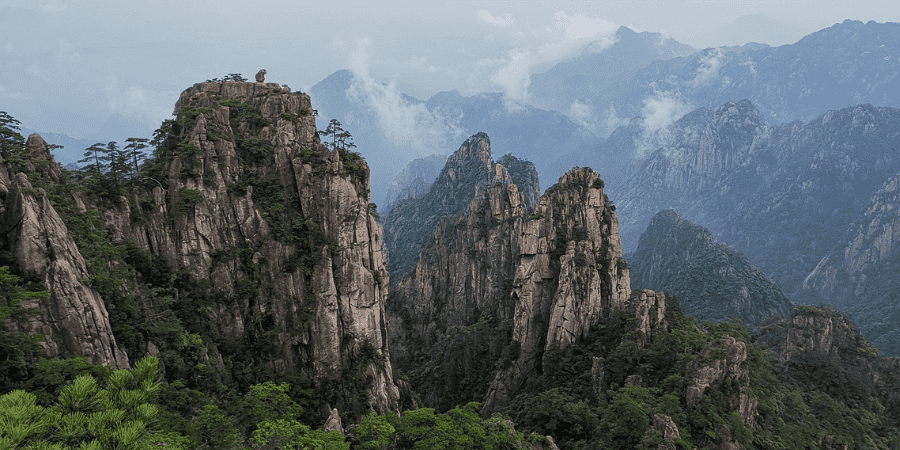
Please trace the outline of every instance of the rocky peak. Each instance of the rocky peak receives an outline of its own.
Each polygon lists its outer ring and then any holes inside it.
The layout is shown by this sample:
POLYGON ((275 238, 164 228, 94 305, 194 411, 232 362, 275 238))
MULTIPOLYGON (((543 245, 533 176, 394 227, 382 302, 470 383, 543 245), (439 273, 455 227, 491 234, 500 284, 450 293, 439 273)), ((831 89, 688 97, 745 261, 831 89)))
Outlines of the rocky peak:
POLYGON ((141 205, 142 221, 116 221, 117 234, 135 241, 140 248, 165 258, 176 270, 189 271, 199 284, 207 280, 216 300, 203 311, 222 342, 254 342, 267 348, 267 353, 247 363, 266 366, 286 374, 303 374, 321 385, 338 386, 322 399, 358 418, 372 409, 384 412, 396 408, 400 392, 393 381, 384 325, 384 307, 389 279, 382 249, 382 233, 369 204, 369 169, 360 155, 339 148, 330 150, 320 142, 309 96, 274 83, 226 81, 195 84, 181 94, 175 109, 178 119, 168 124, 171 129, 150 175, 159 184, 152 184, 149 204, 141 205), (366 380, 361 389, 351 376, 366 380))
POLYGON ((754 340, 770 348, 775 354, 778 376, 809 391, 819 390, 854 407, 865 406, 872 396, 884 406, 886 415, 893 421, 900 420, 900 359, 880 357, 877 349, 866 340, 848 316, 829 307, 800 306, 795 309, 792 319, 761 328, 755 332, 754 340))
POLYGON ((477 133, 469 138, 449 157, 437 178, 424 196, 402 200, 391 209, 384 219, 386 245, 391 276, 395 283, 414 268, 416 256, 429 239, 434 228, 445 217, 465 214, 477 192, 484 192, 488 185, 501 181, 496 178, 500 172, 510 177, 520 193, 524 194, 527 202, 534 201, 538 187, 537 174, 532 163, 511 156, 500 158, 511 168, 498 171, 491 155, 490 141, 486 133, 477 133))
MULTIPOLYGON (((43 334, 46 338, 41 344, 47 355, 65 357, 81 354, 90 362, 120 368, 129 368, 129 357, 117 343, 111 327, 106 307, 97 290, 85 283, 90 277, 83 257, 69 235, 68 229, 51 203, 45 190, 34 186, 25 173, 8 174, 8 168, 0 163, 0 173, 8 177, 3 205, 0 211, 0 248, 12 255, 14 264, 25 277, 40 280, 49 294, 47 298, 22 300, 22 308, 37 308, 41 314, 31 317, 25 324, 13 324, 13 331, 22 331, 32 334, 43 334)), ((32 134, 26 144, 26 160, 22 163, 37 181, 59 181, 60 168, 49 153, 46 142, 37 134, 32 134)))
POLYGON ((632 277, 631 282, 634 288, 664 291, 678 298, 686 314, 701 320, 721 321, 737 317, 750 324, 758 323, 774 316, 787 316, 793 308, 778 284, 752 264, 747 256, 722 243, 718 243, 707 229, 682 218, 669 208, 656 214, 641 237, 636 252, 629 257, 632 277))
POLYGON ((400 281, 390 300, 392 345, 399 367, 415 372, 414 383, 427 404, 445 408, 466 401, 485 401, 485 414, 503 408, 526 379, 542 366, 542 354, 549 348, 564 348, 586 335, 590 328, 614 312, 628 313, 628 270, 621 255, 616 218, 607 197, 603 193, 598 175, 592 169, 574 169, 566 174, 541 197, 533 213, 529 213, 519 189, 503 165, 496 164, 492 182, 479 190, 464 214, 446 217, 435 229, 428 245, 423 247, 414 270, 400 281), (468 392, 486 392, 486 398, 462 398, 468 392), (501 361, 497 367, 483 366, 484 361, 501 361))

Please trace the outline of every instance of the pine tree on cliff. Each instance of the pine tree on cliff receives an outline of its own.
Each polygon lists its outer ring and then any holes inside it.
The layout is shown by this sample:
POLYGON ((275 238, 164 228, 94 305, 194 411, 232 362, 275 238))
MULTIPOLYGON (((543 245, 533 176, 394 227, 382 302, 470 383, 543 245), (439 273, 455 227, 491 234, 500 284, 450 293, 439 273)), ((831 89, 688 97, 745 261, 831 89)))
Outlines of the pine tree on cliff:
POLYGON ((23 160, 25 145, 25 140, 19 132, 20 121, 19 121, 4 111, 0 111, 0 154, 7 164, 12 165, 15 171, 19 171, 23 160))
POLYGON ((346 151, 351 148, 355 148, 356 146, 352 141, 352 137, 349 132, 348 132, 341 127, 341 123, 335 119, 331 119, 327 128, 323 132, 322 130, 318 131, 319 135, 327 138, 329 135, 332 139, 332 142, 323 141, 324 145, 331 150, 338 149, 346 151))
POLYGON ((139 163, 145 159, 145 156, 142 150, 148 147, 148 138, 136 138, 132 137, 125 140, 129 143, 125 146, 125 155, 131 164, 131 175, 132 183, 135 183, 139 176, 139 163))

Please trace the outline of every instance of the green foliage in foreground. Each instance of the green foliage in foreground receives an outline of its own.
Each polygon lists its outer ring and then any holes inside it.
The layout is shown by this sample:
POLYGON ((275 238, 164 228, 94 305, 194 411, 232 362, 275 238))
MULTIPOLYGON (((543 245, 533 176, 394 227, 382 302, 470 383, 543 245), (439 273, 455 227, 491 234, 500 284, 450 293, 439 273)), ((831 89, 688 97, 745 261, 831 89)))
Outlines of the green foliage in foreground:
POLYGON ((587 338, 563 351, 552 349, 544 355, 543 374, 528 381, 509 412, 519 428, 553 436, 561 449, 602 448, 654 448, 665 442, 661 433, 653 428, 654 416, 660 414, 670 417, 678 428, 681 437, 665 444, 681 449, 716 448, 721 444, 717 430, 727 427, 733 439, 746 448, 790 449, 819 448, 829 442, 836 448, 900 448, 897 424, 884 413, 884 407, 873 397, 855 408, 822 391, 807 390, 778 378, 773 372, 772 355, 747 339, 747 331, 739 321, 699 326, 690 318, 682 314, 675 300, 667 309, 667 320, 671 326, 669 331, 658 330, 642 350, 629 340, 628 321, 611 320, 593 330, 587 338), (725 356, 723 348, 715 348, 725 334, 746 344, 749 380, 724 380, 709 387, 696 405, 686 405, 685 394, 699 368, 725 356), (758 416, 753 424, 745 424, 732 405, 742 390, 758 400, 758 416), (605 391, 599 397, 592 390, 591 368, 593 357, 603 357, 605 391), (625 380, 629 375, 641 375, 641 385, 626 385, 625 380), (700 349, 713 343, 709 358, 699 359, 700 349))

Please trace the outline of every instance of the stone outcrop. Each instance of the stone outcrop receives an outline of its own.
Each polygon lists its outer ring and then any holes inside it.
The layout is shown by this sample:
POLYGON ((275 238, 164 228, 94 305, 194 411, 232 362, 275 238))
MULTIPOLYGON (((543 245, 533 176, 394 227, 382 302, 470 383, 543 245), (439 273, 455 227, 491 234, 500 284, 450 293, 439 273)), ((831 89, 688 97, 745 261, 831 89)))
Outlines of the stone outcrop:
POLYGON ((342 425, 341 418, 339 414, 337 409, 332 409, 328 418, 323 426, 323 430, 326 432, 337 431, 343 435, 346 433, 342 425))
POLYGON ((445 218, 436 228, 429 243, 420 254, 414 270, 400 281, 390 300, 392 348, 401 368, 423 367, 435 375, 422 375, 428 391, 422 393, 424 403, 438 407, 461 402, 460 392, 487 392, 483 412, 487 413, 505 407, 522 382, 542 364, 542 355, 550 348, 564 348, 586 335, 590 328, 612 312, 627 312, 630 289, 627 268, 622 260, 616 218, 593 170, 580 168, 567 173, 542 198, 530 215, 521 194, 504 167, 498 163, 484 189, 479 188, 465 215, 445 218), (484 361, 500 360, 499 368, 485 367, 484 361))
MULTIPOLYGON (((698 368, 685 393, 685 400, 689 406, 694 405, 702 398, 706 388, 719 384, 727 377, 734 381, 750 381, 750 372, 745 362, 747 358, 747 345, 731 336, 724 335, 718 344, 713 342, 702 349, 696 362, 692 364, 692 368, 698 368), (709 358, 713 351, 724 353, 719 357, 705 364, 701 363, 709 358)), ((741 417, 748 423, 752 423, 756 415, 756 408, 746 408, 748 417, 741 417)))
POLYGON ((885 416, 892 421, 900 420, 900 359, 880 357, 876 348, 869 343, 846 315, 826 307, 802 306, 796 309, 790 321, 775 324, 756 331, 753 339, 772 350, 775 355, 775 370, 782 379, 795 384, 808 391, 819 390, 852 407, 863 407, 872 396, 885 407, 885 416))
POLYGON ((720 321, 736 317, 751 325, 767 320, 774 316, 787 316, 792 310, 791 304, 779 286, 763 272, 755 267, 745 255, 724 244, 718 243, 707 229, 681 218, 672 210, 659 211, 651 221, 646 231, 642 234, 636 252, 628 257, 632 287, 636 289, 648 288, 668 293, 677 297, 685 313, 701 321, 705 320, 720 321))
MULTIPOLYGON (((23 308, 38 308, 41 314, 31 317, 26 324, 12 324, 14 329, 33 334, 45 334, 45 340, 41 343, 47 355, 66 357, 74 355, 84 356, 91 363, 109 365, 119 369, 129 367, 128 355, 117 345, 103 300, 95 289, 83 283, 90 278, 84 259, 69 235, 67 227, 51 204, 47 194, 43 188, 35 187, 24 173, 9 173, 7 167, 0 160, 0 194, 4 199, 0 219, 0 244, 12 254, 20 271, 27 277, 40 279, 49 295, 43 299, 22 300, 23 308)), ((38 181, 59 181, 61 172, 49 153, 47 143, 37 135, 32 135, 27 139, 25 169, 38 181)))
MULTIPOLYGON (((208 280, 224 300, 206 310, 210 320, 223 336, 238 340, 247 333, 266 333, 272 356, 257 362, 281 371, 306 373, 315 379, 341 382, 343 373, 355 371, 370 381, 366 388, 369 405, 380 412, 395 408, 399 395, 394 383, 385 333, 384 304, 387 292, 388 276, 382 248, 382 231, 368 207, 369 168, 359 156, 339 149, 330 151, 320 143, 309 96, 299 92, 284 92, 278 83, 202 82, 183 92, 176 105, 180 128, 174 130, 173 154, 162 166, 167 192, 154 187, 148 223, 122 232, 151 253, 162 255, 177 269, 189 270, 197 280, 208 280)), ((359 406, 337 403, 338 408, 363 413, 359 406)))
POLYGON ((900 314, 894 293, 900 288, 900 281, 896 276, 900 261, 900 189, 900 173, 889 178, 872 196, 864 213, 848 230, 835 248, 826 255, 803 282, 804 292, 816 295, 811 300, 823 303, 829 303, 840 310, 849 312, 871 342, 886 355, 900 356, 900 314))
POLYGON ((657 446, 657 450, 675 450, 674 441, 681 438, 679 430, 671 417, 663 414, 655 414, 653 417, 653 429, 661 434, 666 442, 665 444, 660 444, 657 446))
MULTIPOLYGON (((388 266, 394 284, 414 269, 420 249, 427 245, 435 227, 446 217, 464 215, 478 192, 483 192, 494 179, 497 165, 492 159, 489 137, 484 133, 477 133, 465 141, 455 153, 450 156, 440 174, 424 196, 402 200, 391 209, 384 219, 385 245, 389 257, 388 266)), ((537 197, 538 188, 536 172, 531 164, 510 156, 510 162, 515 162, 516 172, 503 171, 511 182, 517 186, 517 191, 526 198, 537 197), (523 175, 521 180, 512 177, 513 173, 523 175)))
MULTIPOLYGON (((196 317, 210 333, 200 336, 206 347, 200 356, 228 380, 231 364, 222 364, 241 350, 246 356, 233 370, 257 370, 307 378, 328 393, 322 399, 358 418, 372 409, 383 412, 398 408, 399 390, 393 381, 384 310, 389 278, 382 248, 382 231, 368 204, 369 170, 359 155, 341 149, 330 151, 320 143, 309 95, 284 89, 277 83, 227 81, 198 83, 182 93, 174 109, 179 119, 163 123, 160 146, 141 186, 129 197, 103 201, 90 193, 72 195, 81 209, 99 209, 113 240, 132 241, 139 251, 162 260, 170 273, 191 279, 188 289, 205 300, 196 317)), ((7 245, 27 274, 43 277, 51 296, 40 305, 44 313, 30 328, 48 335, 47 349, 50 355, 82 354, 92 361, 125 368, 129 357, 115 344, 102 298, 80 281, 91 277, 80 254, 41 188, 33 188, 21 173, 10 181, 0 177, 5 200, 0 227, 7 245)), ((146 313, 164 313, 166 307, 153 304, 137 275, 127 282, 146 313)), ((46 162, 32 156, 36 178, 58 180, 59 169, 46 154, 46 162)), ((160 354, 163 342, 138 342, 138 351, 160 354)), ((40 147, 33 136, 28 145, 29 152, 40 147)))

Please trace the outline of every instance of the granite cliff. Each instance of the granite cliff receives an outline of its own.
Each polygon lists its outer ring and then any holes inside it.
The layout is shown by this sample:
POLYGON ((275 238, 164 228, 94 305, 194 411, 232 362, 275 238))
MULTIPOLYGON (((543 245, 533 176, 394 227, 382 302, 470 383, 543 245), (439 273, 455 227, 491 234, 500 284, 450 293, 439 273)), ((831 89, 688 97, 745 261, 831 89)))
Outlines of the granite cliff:
MULTIPOLYGON (((329 150, 319 140, 309 96, 274 83, 227 81, 200 82, 182 93, 175 107, 176 120, 166 121, 157 133, 157 150, 127 191, 106 178, 95 182, 96 191, 76 190, 55 196, 56 208, 65 208, 71 220, 88 222, 97 236, 109 236, 108 249, 120 258, 105 264, 126 274, 120 285, 106 291, 123 302, 138 302, 127 322, 109 324, 103 303, 120 301, 101 297, 81 280, 98 283, 97 268, 86 267, 77 247, 68 239, 66 228, 42 189, 29 186, 39 177, 49 187, 59 170, 39 138, 32 136, 27 146, 38 169, 0 178, 5 201, 1 219, 5 248, 13 254, 23 273, 42 277, 50 297, 40 302, 45 314, 34 319, 30 328, 48 333, 47 354, 85 355, 90 361, 122 367, 145 354, 174 355, 196 343, 201 364, 210 364, 209 378, 249 384, 263 371, 276 378, 295 380, 297 388, 316 389, 314 418, 327 403, 352 419, 374 409, 382 412, 397 408, 399 390, 393 380, 386 336, 384 310, 389 277, 382 249, 382 231, 369 207, 369 170, 358 154, 339 149, 329 150), (180 347, 153 333, 153 321, 176 321, 187 330, 180 347), (117 346, 110 329, 152 330, 131 334, 127 350, 117 346)), ((174 376, 183 363, 175 356, 161 358, 167 375, 174 376)))
POLYGON ((815 268, 803 282, 803 294, 812 294, 810 300, 831 304, 837 309, 851 313, 871 342, 883 352, 892 355, 900 355, 900 314, 894 293, 900 286, 896 275, 900 261, 900 230, 900 216, 897 211, 900 206, 900 175, 895 175, 882 185, 871 198, 862 216, 853 223, 834 248, 826 254, 815 268))
POLYGON ((485 133, 477 133, 465 141, 456 152, 450 156, 436 179, 425 194, 416 198, 411 197, 398 202, 384 218, 385 238, 385 247, 388 253, 388 266, 393 283, 412 270, 420 250, 425 245, 433 230, 441 220, 448 216, 457 216, 465 213, 478 192, 487 188, 496 179, 496 165, 506 163, 512 170, 503 171, 523 196, 523 207, 530 210, 539 194, 538 175, 532 164, 509 155, 504 156, 496 163, 492 160, 490 140, 485 133))
POLYGON ((38 279, 48 294, 48 298, 25 300, 22 308, 38 308, 41 313, 22 324, 10 323, 12 330, 45 335, 42 345, 47 356, 83 355, 89 362, 121 368, 129 367, 129 357, 114 336, 105 304, 96 289, 85 282, 89 277, 88 269, 78 247, 69 236, 69 231, 49 200, 47 192, 41 187, 35 187, 32 182, 60 183, 61 172, 48 150, 48 145, 39 135, 33 134, 27 140, 24 166, 19 172, 0 158, 0 198, 4 199, 0 212, 0 244, 11 262, 25 278, 38 279), (31 181, 24 172, 33 173, 31 181))
POLYGON ((769 320, 774 316, 787 316, 792 309, 791 303, 778 285, 764 273, 753 265, 744 254, 716 241, 707 229, 684 219, 671 210, 664 210, 656 214, 641 237, 636 251, 627 258, 630 262, 632 287, 636 289, 651 289, 665 292, 678 298, 685 312, 699 321, 707 320, 720 321, 736 317, 751 325, 769 320))
POLYGON ((484 188, 468 187, 476 192, 465 213, 442 219, 416 261, 415 268, 399 282, 389 301, 391 344, 397 366, 409 371, 420 369, 415 375, 425 403, 443 408, 473 397, 485 403, 483 411, 488 412, 503 408, 526 378, 541 366, 541 356, 548 347, 566 346, 586 335, 591 327, 613 312, 624 312, 630 291, 627 267, 622 259, 615 214, 601 188, 597 174, 588 168, 569 171, 540 200, 531 215, 518 188, 501 163, 496 165, 484 188), (483 361, 498 361, 496 367, 483 361))

